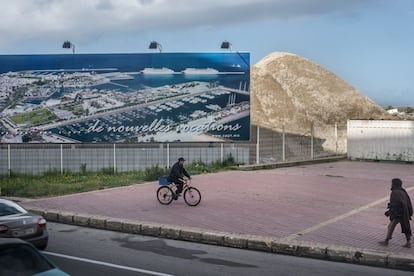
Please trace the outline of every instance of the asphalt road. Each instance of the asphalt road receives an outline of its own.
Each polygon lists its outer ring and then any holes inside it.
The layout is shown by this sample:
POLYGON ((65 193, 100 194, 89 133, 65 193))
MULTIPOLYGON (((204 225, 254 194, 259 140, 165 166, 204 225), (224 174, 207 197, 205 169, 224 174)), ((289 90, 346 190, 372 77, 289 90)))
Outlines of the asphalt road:
POLYGON ((121 233, 54 223, 47 223, 51 241, 44 253, 63 270, 72 275, 115 275, 119 276, 130 275, 280 275, 362 275, 366 276, 389 275, 412 275, 412 272, 401 271, 364 266, 288 256, 216 246, 121 233))

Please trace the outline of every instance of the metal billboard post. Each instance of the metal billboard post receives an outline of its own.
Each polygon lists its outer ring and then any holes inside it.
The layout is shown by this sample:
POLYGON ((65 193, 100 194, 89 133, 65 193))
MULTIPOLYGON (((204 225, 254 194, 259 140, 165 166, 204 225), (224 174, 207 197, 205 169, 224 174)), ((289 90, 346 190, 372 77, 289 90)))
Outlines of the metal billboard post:
POLYGON ((337 127, 338 127, 337 123, 335 123, 335 131, 334 129, 335 133, 335 154, 338 155, 338 131, 337 127))
POLYGON ((259 148, 260 150, 260 145, 259 141, 260 139, 260 128, 261 127, 257 126, 257 137, 256 152, 256 164, 259 164, 260 157, 259 156, 260 152, 259 148))
POLYGON ((311 126, 311 155, 310 157, 312 161, 314 158, 314 126, 312 121, 311 126))
POLYGON ((115 175, 116 173, 116 145, 114 142, 113 147, 113 161, 114 167, 113 169, 115 175))
POLYGON ((283 124, 282 133, 282 161, 284 162, 286 161, 286 157, 285 144, 286 144, 285 141, 285 128, 283 124))
POLYGON ((64 145, 60 144, 60 167, 61 175, 63 175, 63 146, 64 145))
POLYGON ((11 175, 11 153, 10 144, 8 144, 8 174, 10 178, 11 175))
POLYGON ((171 167, 170 166, 170 152, 169 143, 167 143, 167 168, 171 167))
POLYGON ((224 152, 223 143, 221 143, 221 150, 220 155, 221 159, 221 163, 223 163, 224 157, 224 152))

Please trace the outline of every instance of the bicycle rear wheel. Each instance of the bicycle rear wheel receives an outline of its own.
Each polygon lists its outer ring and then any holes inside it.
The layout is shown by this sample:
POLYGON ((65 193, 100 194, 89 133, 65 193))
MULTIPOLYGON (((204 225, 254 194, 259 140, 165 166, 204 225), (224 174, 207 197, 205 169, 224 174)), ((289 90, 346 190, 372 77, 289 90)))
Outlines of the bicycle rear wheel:
POLYGON ((187 205, 188 204, 190 206, 197 206, 201 201, 201 195, 200 191, 196 188, 192 187, 188 187, 184 192, 184 199, 187 205))
POLYGON ((157 193, 157 198, 160 203, 164 205, 167 205, 171 203, 173 199, 174 195, 174 194, 170 187, 166 186, 162 186, 158 188, 157 193))

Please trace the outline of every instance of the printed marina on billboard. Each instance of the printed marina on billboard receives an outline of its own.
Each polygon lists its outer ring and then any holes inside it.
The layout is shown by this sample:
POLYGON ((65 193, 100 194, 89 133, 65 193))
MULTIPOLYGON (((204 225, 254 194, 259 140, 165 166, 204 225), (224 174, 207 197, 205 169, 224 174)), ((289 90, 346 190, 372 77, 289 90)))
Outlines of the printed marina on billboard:
POLYGON ((250 137, 250 80, 249 53, 227 52, 225 53, 152 53, 130 54, 76 54, 54 55, 0 55, 0 135, 1 143, 128 143, 151 142, 187 142, 248 141, 250 137))

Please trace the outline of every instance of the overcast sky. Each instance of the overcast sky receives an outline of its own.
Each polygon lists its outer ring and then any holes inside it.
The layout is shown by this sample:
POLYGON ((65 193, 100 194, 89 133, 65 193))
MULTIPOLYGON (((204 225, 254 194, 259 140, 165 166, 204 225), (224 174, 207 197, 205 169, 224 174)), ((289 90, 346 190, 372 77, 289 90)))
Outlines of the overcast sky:
POLYGON ((44 54, 69 53, 68 49, 62 49, 62 41, 69 40, 75 45, 76 53, 113 53, 150 52, 148 46, 150 41, 155 40, 161 44, 164 52, 186 52, 221 51, 220 45, 223 40, 231 41, 234 51, 250 51, 251 63, 255 64, 269 53, 281 51, 297 54, 319 64, 334 73, 380 105, 414 105, 414 1, 408 0, 187 0, 0 0, 0 54, 44 54))

